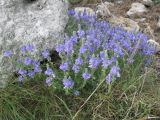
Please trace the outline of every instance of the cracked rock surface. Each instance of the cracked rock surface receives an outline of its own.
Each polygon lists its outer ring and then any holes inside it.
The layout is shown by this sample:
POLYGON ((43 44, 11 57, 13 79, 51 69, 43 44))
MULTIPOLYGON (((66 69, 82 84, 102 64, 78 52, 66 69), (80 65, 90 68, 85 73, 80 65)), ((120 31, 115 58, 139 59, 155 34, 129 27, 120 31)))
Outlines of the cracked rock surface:
POLYGON ((12 63, 8 64, 8 60, 2 56, 5 50, 12 50, 15 54, 16 52, 17 58, 23 57, 19 55, 18 50, 21 46, 28 44, 33 44, 37 48, 35 52, 33 54, 38 57, 40 57, 40 51, 47 48, 49 49, 53 49, 57 43, 61 42, 61 40, 63 40, 64 29, 67 23, 68 19, 67 11, 68 7, 68 3, 64 0, 0 0, 0 87, 4 87, 11 72, 15 70, 15 67, 12 63))

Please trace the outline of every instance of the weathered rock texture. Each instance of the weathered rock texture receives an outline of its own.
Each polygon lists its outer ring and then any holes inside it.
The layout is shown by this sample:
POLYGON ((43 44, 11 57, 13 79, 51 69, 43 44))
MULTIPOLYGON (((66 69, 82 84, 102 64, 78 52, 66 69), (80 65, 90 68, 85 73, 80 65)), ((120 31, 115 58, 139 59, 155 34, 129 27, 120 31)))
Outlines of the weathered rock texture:
POLYGON ((141 14, 148 11, 145 6, 141 3, 135 2, 136 3, 132 3, 131 7, 127 13, 128 16, 131 16, 137 14, 141 14))
POLYGON ((99 16, 105 17, 109 17, 113 16, 110 11, 110 9, 109 11, 110 7, 114 7, 114 4, 110 2, 103 2, 105 3, 101 3, 101 4, 97 6, 96 14, 99 16))
POLYGON ((3 52, 6 50, 12 50, 17 53, 17 57, 21 57, 18 53, 18 49, 22 46, 26 44, 30 43, 37 47, 37 52, 33 53, 39 56, 41 50, 45 48, 47 48, 52 49, 61 39, 62 41, 64 28, 68 20, 67 10, 68 8, 68 3, 64 0, 0 0, 0 87, 2 87, 6 84, 8 77, 12 72, 15 68, 13 64, 8 64, 7 60, 3 56, 3 52))

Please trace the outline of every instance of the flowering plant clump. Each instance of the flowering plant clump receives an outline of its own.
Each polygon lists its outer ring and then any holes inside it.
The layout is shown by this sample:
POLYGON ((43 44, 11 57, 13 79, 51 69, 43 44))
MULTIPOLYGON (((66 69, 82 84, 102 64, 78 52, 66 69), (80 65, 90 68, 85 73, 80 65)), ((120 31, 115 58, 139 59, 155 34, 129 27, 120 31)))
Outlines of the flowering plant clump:
MULTIPOLYGON (((59 89, 57 88, 63 89, 68 93, 72 93, 75 95, 79 95, 81 90, 88 84, 94 85, 94 86, 105 80, 107 85, 111 85, 115 80, 121 76, 121 72, 125 65, 134 64, 136 57, 139 56, 143 58, 148 58, 155 53, 155 49, 147 43, 148 39, 149 39, 146 35, 141 33, 137 33, 133 31, 129 32, 118 26, 115 27, 105 21, 97 21, 95 16, 88 16, 85 11, 83 14, 74 13, 76 12, 73 10, 69 10, 69 15, 74 18, 77 23, 79 23, 78 30, 73 32, 72 36, 65 35, 64 42, 56 46, 56 50, 61 58, 61 63, 58 69, 54 66, 54 64, 51 60, 50 56, 50 52, 47 50, 42 51, 42 57, 48 61, 46 65, 42 67, 39 60, 36 60, 31 57, 26 56, 23 60, 18 60, 19 63, 23 64, 17 69, 19 74, 19 81, 22 82, 27 78, 35 79, 35 77, 39 76, 45 80, 45 84, 49 86, 55 86, 52 88, 59 89)), ((26 52, 32 52, 35 48, 31 45, 27 45, 22 47, 21 51, 26 53, 26 52)), ((11 51, 9 51, 4 53, 5 56, 13 55, 11 51)))

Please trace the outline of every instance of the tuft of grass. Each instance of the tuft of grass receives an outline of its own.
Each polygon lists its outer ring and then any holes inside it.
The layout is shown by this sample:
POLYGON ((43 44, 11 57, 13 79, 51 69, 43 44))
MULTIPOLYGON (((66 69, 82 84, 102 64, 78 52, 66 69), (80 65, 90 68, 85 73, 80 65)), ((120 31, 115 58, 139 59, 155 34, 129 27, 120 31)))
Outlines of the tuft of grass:
POLYGON ((152 1, 156 4, 159 4, 160 2, 160 0, 154 0, 152 1))
POLYGON ((68 0, 69 2, 69 3, 73 4, 81 2, 83 0, 68 0))

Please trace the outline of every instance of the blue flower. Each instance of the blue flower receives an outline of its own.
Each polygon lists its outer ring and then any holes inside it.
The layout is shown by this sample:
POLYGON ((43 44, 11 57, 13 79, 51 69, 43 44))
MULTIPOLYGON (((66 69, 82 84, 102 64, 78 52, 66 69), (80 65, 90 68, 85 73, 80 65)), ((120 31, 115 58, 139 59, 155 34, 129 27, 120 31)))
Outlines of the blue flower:
POLYGON ((32 59, 28 57, 24 59, 24 64, 26 65, 30 65, 32 63, 32 59))
POLYGON ((109 73, 106 77, 106 81, 109 83, 111 83, 114 78, 116 77, 120 77, 120 68, 117 66, 112 66, 112 67, 109 73))
POLYGON ((76 73, 78 73, 80 71, 80 67, 78 65, 74 64, 72 68, 72 70, 76 73))
POLYGON ((52 69, 48 67, 46 71, 45 70, 45 75, 50 75, 54 74, 53 70, 52 69))
POLYGON ((37 73, 43 72, 42 71, 42 70, 39 66, 35 66, 34 68, 34 72, 37 73))
POLYGON ((4 52, 4 56, 7 57, 11 57, 13 54, 14 53, 10 50, 8 50, 4 52))
POLYGON ((120 72, 120 68, 117 66, 112 66, 111 70, 110 71, 111 75, 118 77, 120 77, 120 73, 118 72, 120 72))
POLYGON ((121 57, 125 56, 124 55, 124 53, 121 47, 117 45, 113 47, 114 52, 116 53, 121 57))
POLYGON ((66 41, 64 47, 65 52, 69 55, 71 55, 73 52, 73 45, 72 41, 66 41))
POLYGON ((50 54, 48 50, 46 50, 42 52, 42 55, 44 58, 48 58, 50 54))
POLYGON ((45 83, 48 85, 46 86, 51 86, 52 84, 53 78, 51 77, 47 77, 45 83))
POLYGON ((80 57, 79 57, 75 60, 75 64, 79 65, 83 65, 83 59, 80 57))
POLYGON ((107 83, 111 83, 113 79, 113 76, 109 73, 106 77, 106 81, 107 83))
POLYGON ((102 65, 104 69, 107 69, 109 65, 111 65, 113 61, 108 59, 104 59, 102 62, 102 65))
POLYGON ((60 44, 56 46, 56 51, 59 53, 65 52, 64 51, 65 48, 63 44, 60 44))
POLYGON ((68 79, 66 78, 63 79, 63 82, 64 88, 73 88, 74 84, 74 81, 69 77, 68 79))
POLYGON ((19 76, 18 79, 19 83, 20 82, 24 81, 24 77, 23 76, 19 76))
POLYGON ((21 49, 22 52, 30 51, 30 52, 34 50, 34 46, 30 44, 27 45, 21 47, 21 49))
POLYGON ((64 71, 67 71, 69 69, 68 62, 64 62, 66 63, 62 63, 60 66, 60 69, 64 71))
POLYGON ((40 62, 36 60, 32 60, 32 65, 35 67, 39 67, 40 63, 40 62))
POLYGON ((86 46, 82 46, 79 51, 80 54, 82 54, 86 52, 87 51, 87 47, 86 46))
POLYGON ((90 79, 92 75, 88 73, 83 73, 83 75, 82 76, 84 80, 86 80, 90 79))
POLYGON ((99 58, 93 57, 89 60, 89 67, 92 68, 98 68, 99 64, 101 63, 101 60, 99 58))
POLYGON ((100 51, 99 57, 100 55, 101 60, 104 60, 105 58, 105 52, 104 51, 100 51))
POLYGON ((29 77, 33 78, 35 74, 35 72, 33 71, 29 71, 28 74, 29 77))
POLYGON ((85 33, 83 30, 80 30, 77 32, 79 37, 84 37, 85 33))
POLYGON ((76 44, 78 42, 78 38, 77 35, 73 35, 72 37, 71 35, 70 41, 74 44, 76 44))
POLYGON ((26 72, 28 71, 21 69, 17 72, 21 75, 24 75, 28 73, 26 72))
POLYGON ((70 9, 69 11, 68 9, 68 15, 72 15, 71 16, 75 15, 75 10, 74 9, 70 9))
POLYGON ((34 50, 34 46, 30 44, 26 45, 26 50, 29 51, 33 51, 34 50))

